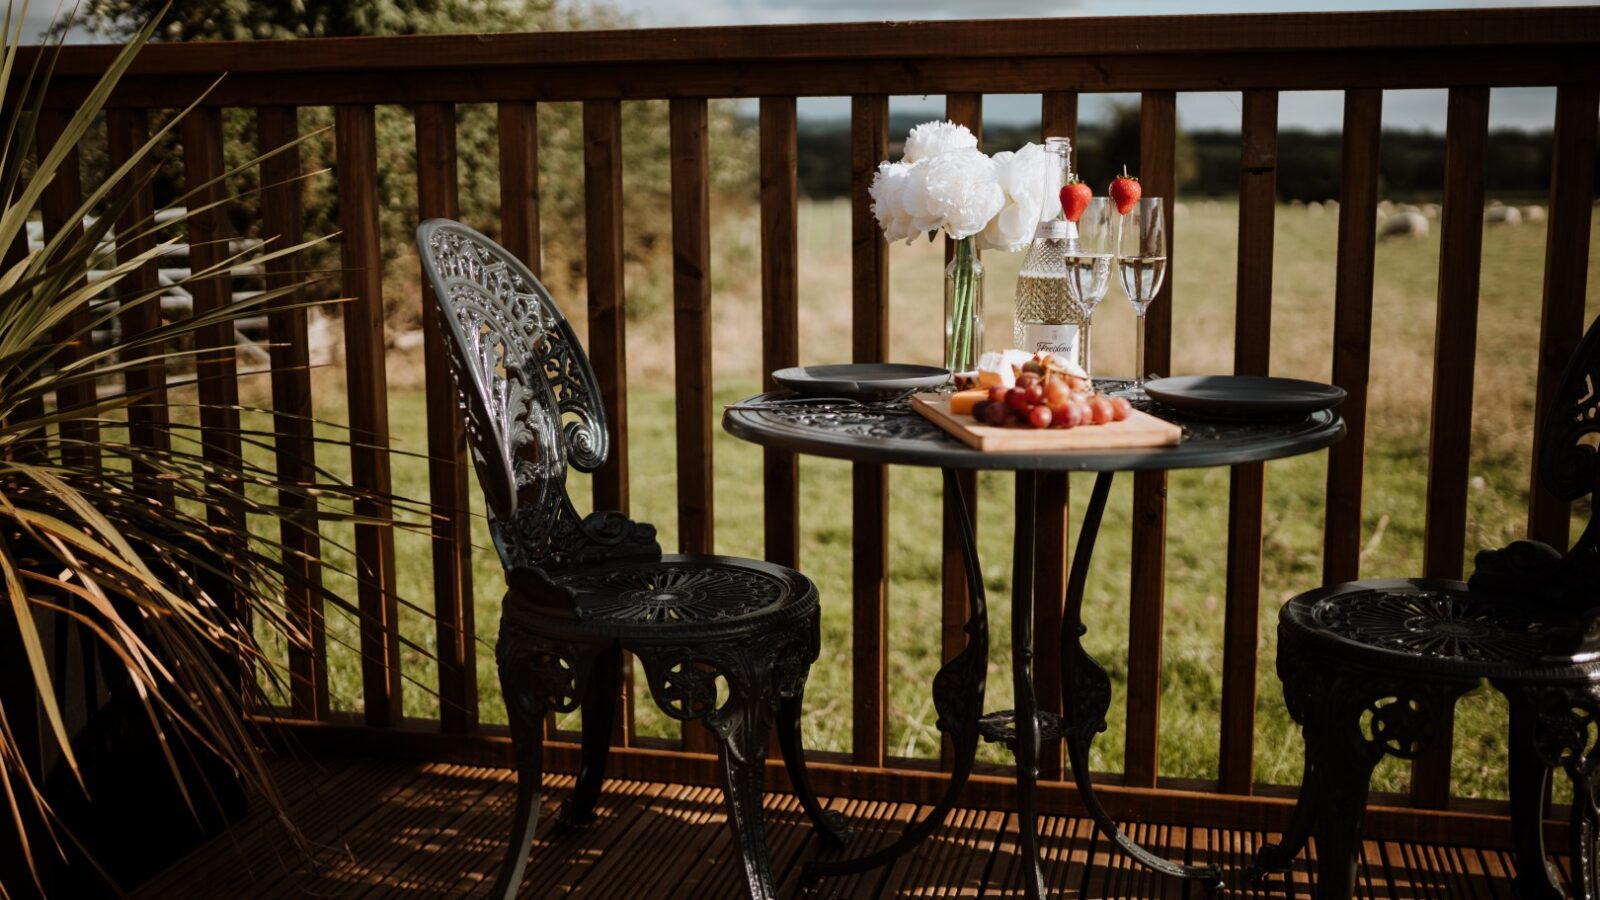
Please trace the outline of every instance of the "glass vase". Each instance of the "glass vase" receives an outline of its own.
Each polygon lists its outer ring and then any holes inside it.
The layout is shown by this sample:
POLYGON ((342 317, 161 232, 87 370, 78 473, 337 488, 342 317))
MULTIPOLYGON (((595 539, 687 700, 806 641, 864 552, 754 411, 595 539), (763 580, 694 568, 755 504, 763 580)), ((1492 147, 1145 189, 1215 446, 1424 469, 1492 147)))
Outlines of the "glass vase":
POLYGON ((973 371, 983 347, 983 290, 984 268, 974 247, 974 240, 971 236, 955 241, 954 254, 945 271, 945 367, 952 373, 973 371))

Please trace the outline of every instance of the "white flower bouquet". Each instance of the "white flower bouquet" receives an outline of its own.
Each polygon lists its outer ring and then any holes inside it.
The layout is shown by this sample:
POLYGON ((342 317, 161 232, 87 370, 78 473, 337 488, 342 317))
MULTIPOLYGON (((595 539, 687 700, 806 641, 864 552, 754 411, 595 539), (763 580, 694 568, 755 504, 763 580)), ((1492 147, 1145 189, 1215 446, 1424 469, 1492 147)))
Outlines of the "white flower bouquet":
POLYGON ((975 251, 985 249, 1016 251, 1027 247, 1039 222, 1055 218, 1060 202, 1048 189, 1055 163, 1044 148, 1030 143, 1018 151, 989 156, 978 150, 976 137, 965 127, 941 120, 915 126, 908 135, 900 162, 882 162, 870 188, 874 215, 888 240, 911 242, 924 233, 931 238, 941 231, 956 241, 955 253, 946 275, 946 367, 955 372, 971 370, 982 344, 981 269, 975 251))

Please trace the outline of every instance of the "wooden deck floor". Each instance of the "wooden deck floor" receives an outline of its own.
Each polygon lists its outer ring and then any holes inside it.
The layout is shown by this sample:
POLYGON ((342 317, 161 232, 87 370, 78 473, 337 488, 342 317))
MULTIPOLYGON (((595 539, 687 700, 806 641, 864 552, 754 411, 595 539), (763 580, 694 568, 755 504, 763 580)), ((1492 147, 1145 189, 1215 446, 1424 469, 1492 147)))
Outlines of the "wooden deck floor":
MULTIPOLYGON (((436 763, 286 759, 275 765, 301 830, 313 844, 310 856, 297 851, 268 816, 258 812, 135 892, 136 898, 419 897, 485 896, 503 848, 512 799, 512 777, 507 770, 436 763)), ((555 841, 540 837, 523 897, 738 899, 741 877, 716 788, 633 782, 608 783, 596 825, 555 841)), ((787 794, 768 797, 768 830, 774 866, 784 898, 1017 897, 1015 818, 997 810, 959 810, 936 836, 888 871, 806 887, 798 883, 799 862, 818 852, 797 802, 787 794)), ((1506 854, 1473 848, 1370 842, 1364 847, 1360 898, 1510 898, 1511 859, 1506 854)), ((1053 896, 1076 898, 1181 898, 1182 886, 1113 859, 1085 819, 1052 817, 1041 822, 1053 896)), ((1161 825, 1131 825, 1131 834, 1174 859, 1221 862, 1231 897, 1308 897, 1304 860, 1292 884, 1279 877, 1260 890, 1247 885, 1243 870, 1264 834, 1161 825)), ((916 805, 833 800, 857 831, 854 850, 874 845, 921 813, 916 805)), ((548 809, 572 786, 570 776, 549 777, 548 809)))

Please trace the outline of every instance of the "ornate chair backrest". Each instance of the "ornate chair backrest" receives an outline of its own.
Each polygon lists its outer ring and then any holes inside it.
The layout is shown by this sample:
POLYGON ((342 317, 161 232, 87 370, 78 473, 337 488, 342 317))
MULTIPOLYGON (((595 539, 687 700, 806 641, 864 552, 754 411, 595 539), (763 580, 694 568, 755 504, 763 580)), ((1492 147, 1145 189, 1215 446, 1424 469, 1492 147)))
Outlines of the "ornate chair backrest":
MULTIPOLYGON (((457 390, 461 399, 472 457, 489 507, 492 536, 505 568, 553 571, 591 556, 594 525, 577 514, 565 490, 567 464, 589 473, 602 466, 609 450, 605 414, 593 370, 573 330, 546 289, 517 258, 481 233, 451 220, 431 219, 418 226, 417 241, 425 273, 433 290, 457 390)), ((615 513, 606 521, 641 529, 615 513)))
POLYGON ((1593 514, 1593 504, 1600 500, 1600 317, 1596 318, 1587 331, 1565 372, 1544 424, 1540 470, 1545 487, 1563 500, 1574 501, 1589 496, 1591 504, 1590 522, 1569 556, 1580 558, 1600 556, 1600 529, 1593 514))

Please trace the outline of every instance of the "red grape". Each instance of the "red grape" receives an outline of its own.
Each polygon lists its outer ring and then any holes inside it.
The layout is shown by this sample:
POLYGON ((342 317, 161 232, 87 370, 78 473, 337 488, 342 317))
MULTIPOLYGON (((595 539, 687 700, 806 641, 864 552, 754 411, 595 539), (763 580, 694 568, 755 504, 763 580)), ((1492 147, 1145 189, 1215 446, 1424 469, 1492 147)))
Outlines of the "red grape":
POLYGON ((1127 419, 1132 410, 1131 404, 1127 398, 1123 397, 1113 397, 1112 402, 1115 421, 1121 421, 1127 419))
POLYGON ((1052 418, 1052 412, 1048 406, 1040 405, 1032 408, 1028 414, 1028 421, 1031 426, 1037 429, 1047 428, 1051 424, 1052 418))
POLYGON ((1006 405, 1019 413, 1025 414, 1032 404, 1025 389, 1019 388, 1011 388, 1005 396, 1006 405))
POLYGON ((1036 384, 1039 380, 1038 375, 1034 373, 1026 371, 1016 377, 1016 387, 1026 389, 1036 384))
POLYGON ((1008 388, 1001 386, 994 386, 989 389, 988 398, 989 402, 1004 404, 1008 388))
POLYGON ((1113 421, 1114 411, 1111 402, 1105 398, 1097 395, 1091 399, 1089 404, 1093 424, 1100 425, 1113 421))
POLYGON ((986 409, 991 405, 991 401, 986 400, 980 400, 974 403, 970 411, 971 417, 980 422, 984 422, 986 409))
POLYGON ((1054 410, 1055 421, 1056 427, 1067 428, 1077 427, 1085 421, 1084 408, 1081 403, 1070 400, 1054 410))
POLYGON ((984 410, 984 423, 993 426, 1003 426, 1008 418, 1009 411, 1006 403, 996 403, 992 402, 987 404, 984 410))
POLYGON ((1038 405, 1044 402, 1044 388, 1036 381, 1023 388, 1031 404, 1038 405))

